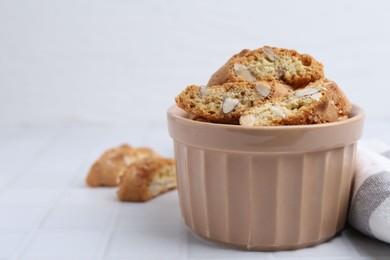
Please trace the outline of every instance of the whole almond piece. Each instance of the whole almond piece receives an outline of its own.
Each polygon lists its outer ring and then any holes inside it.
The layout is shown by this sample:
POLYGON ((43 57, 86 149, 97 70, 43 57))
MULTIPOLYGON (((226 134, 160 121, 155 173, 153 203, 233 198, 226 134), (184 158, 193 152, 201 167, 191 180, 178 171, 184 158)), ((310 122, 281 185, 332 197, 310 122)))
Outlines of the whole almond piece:
POLYGON ((317 93, 310 95, 310 99, 311 98, 315 100, 318 101, 321 99, 322 95, 319 91, 318 93, 317 93))
POLYGON ((256 79, 248 69, 247 67, 241 64, 237 63, 236 62, 233 66, 233 69, 236 75, 242 79, 249 82, 255 81, 256 79))
POLYGON ((200 95, 202 98, 207 94, 208 90, 208 86, 205 86, 203 85, 199 87, 200 95))
POLYGON ((240 125, 245 126, 254 126, 254 125, 256 121, 256 120, 255 116, 254 116, 250 114, 242 116, 241 116, 239 121, 240 123, 240 125))
POLYGON ((236 99, 227 97, 225 98, 224 98, 222 106, 222 112, 225 114, 227 114, 231 112, 237 105, 240 102, 239 99, 236 99))
POLYGON ((277 106, 272 106, 270 109, 270 111, 274 113, 283 118, 286 118, 286 115, 281 107, 277 106))
POLYGON ((300 97, 306 96, 310 96, 319 92, 320 91, 316 88, 304 88, 306 89, 302 89, 295 91, 295 96, 300 97))
POLYGON ((265 54, 269 61, 270 61, 274 62, 275 60, 275 54, 273 50, 271 50, 273 49, 267 46, 266 46, 262 48, 264 54, 265 54))
POLYGON ((271 92, 271 87, 267 85, 258 83, 255 84, 256 89, 264 98, 268 97, 271 92))

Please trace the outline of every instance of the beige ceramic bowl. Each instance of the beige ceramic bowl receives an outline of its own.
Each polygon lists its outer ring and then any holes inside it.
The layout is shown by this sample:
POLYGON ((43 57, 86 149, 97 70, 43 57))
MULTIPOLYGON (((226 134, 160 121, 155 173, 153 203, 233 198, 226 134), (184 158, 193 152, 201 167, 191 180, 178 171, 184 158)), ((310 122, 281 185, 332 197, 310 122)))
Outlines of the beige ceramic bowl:
POLYGON ((295 126, 247 127, 199 122, 188 119, 187 113, 176 106, 171 106, 168 111, 169 133, 173 139, 178 176, 178 187, 181 210, 186 224, 194 232, 205 239, 236 248, 255 250, 287 250, 315 245, 331 238, 344 227, 346 218, 352 180, 354 172, 356 145, 362 133, 364 117, 363 110, 354 105, 350 119, 343 121, 324 124, 295 126))

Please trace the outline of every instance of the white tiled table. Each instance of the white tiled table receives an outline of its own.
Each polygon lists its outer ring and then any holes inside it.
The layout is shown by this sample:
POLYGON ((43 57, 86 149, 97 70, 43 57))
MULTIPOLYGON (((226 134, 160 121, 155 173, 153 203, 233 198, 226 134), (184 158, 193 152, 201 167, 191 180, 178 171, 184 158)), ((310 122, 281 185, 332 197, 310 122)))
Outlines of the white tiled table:
MULTIPOLYGON (((106 148, 127 142, 135 146, 150 146, 165 156, 173 156, 173 149, 165 125, 151 125, 137 126, 123 125, 119 126, 52 126, 0 127, 0 259, 184 259, 188 258, 219 259, 223 258, 238 259, 254 258, 261 259, 327 259, 331 258, 344 259, 390 259, 390 245, 376 241, 360 234, 349 227, 331 241, 311 248, 292 251, 269 253, 237 251, 205 242, 195 236, 185 227, 179 211, 177 192, 173 191, 159 197, 147 203, 121 203, 116 200, 116 188, 89 188, 85 186, 84 179, 89 166, 106 148)), ((390 143, 390 122, 368 120, 364 137, 366 139, 375 138, 390 143)))

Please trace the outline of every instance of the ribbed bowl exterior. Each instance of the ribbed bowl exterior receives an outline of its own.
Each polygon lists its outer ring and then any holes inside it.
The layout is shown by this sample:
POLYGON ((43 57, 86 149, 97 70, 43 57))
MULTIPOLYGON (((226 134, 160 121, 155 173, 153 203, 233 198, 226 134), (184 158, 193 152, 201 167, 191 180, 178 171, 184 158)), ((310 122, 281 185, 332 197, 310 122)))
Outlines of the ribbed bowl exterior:
POLYGON ((180 205, 185 222, 195 233, 215 241, 249 249, 270 249, 274 247, 293 248, 297 245, 312 243, 325 240, 331 237, 343 228, 345 224, 352 178, 356 144, 351 144, 347 146, 322 152, 276 156, 270 155, 236 154, 202 149, 191 147, 175 142, 175 157, 177 161, 178 178, 180 205))
MULTIPOLYGON (((171 134, 174 140, 174 147, 178 178, 178 188, 181 211, 186 225, 197 234, 206 239, 233 247, 251 250, 284 250, 310 246, 328 240, 344 227, 346 219, 353 175, 356 149, 356 140, 342 145, 338 143, 324 149, 299 150, 295 152, 292 148, 287 152, 274 150, 265 152, 259 147, 259 152, 242 149, 216 149, 204 145, 196 146, 193 142, 185 143, 182 139, 177 141, 173 130, 171 134)), ((359 133, 355 133, 356 137, 361 135, 361 128, 359 133)), ((170 127, 174 127, 170 121, 170 127)))

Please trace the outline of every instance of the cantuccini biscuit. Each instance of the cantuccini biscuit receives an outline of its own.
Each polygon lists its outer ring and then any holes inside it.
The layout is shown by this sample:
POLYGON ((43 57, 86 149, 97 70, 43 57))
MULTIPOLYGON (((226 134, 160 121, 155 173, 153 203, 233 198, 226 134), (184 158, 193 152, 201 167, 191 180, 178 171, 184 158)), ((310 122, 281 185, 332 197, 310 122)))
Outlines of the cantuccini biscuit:
POLYGON ((180 95, 176 97, 176 102, 179 107, 190 113, 191 117, 197 120, 221 123, 237 123, 242 113, 250 107, 261 104, 266 100, 271 100, 283 97, 292 92, 291 87, 275 82, 258 81, 256 82, 240 82, 226 83, 222 85, 210 86, 199 86, 193 85, 186 88, 180 95))
POLYGON ((235 82, 244 81, 248 82, 261 81, 276 81, 280 83, 289 85, 295 88, 301 88, 312 82, 324 77, 323 65, 308 54, 301 54, 294 50, 265 46, 255 50, 244 50, 235 55, 216 72, 212 76, 208 82, 208 86, 219 85, 228 82, 235 82))
POLYGON ((351 104, 336 83, 325 79, 321 79, 308 85, 304 88, 296 90, 291 94, 283 99, 276 101, 267 101, 262 104, 251 108, 244 112, 240 118, 240 124, 244 126, 264 126, 287 125, 291 125, 314 124, 332 122, 347 119, 351 108, 351 104))
POLYGON ((117 193, 118 199, 122 201, 126 201, 141 202, 149 200, 158 195, 177 187, 176 174, 176 167, 173 159, 163 158, 147 158, 133 163, 127 168, 121 178, 120 184, 117 193))
POLYGON ((86 179, 86 183, 91 187, 104 186, 117 186, 119 183, 119 178, 120 176, 130 164, 138 160, 151 157, 158 157, 159 155, 152 150, 148 148, 140 147, 142 148, 133 148, 128 145, 123 145, 118 147, 107 150, 91 167, 86 179))

